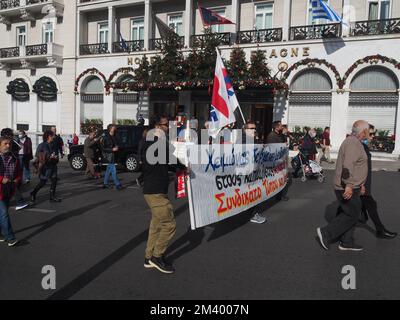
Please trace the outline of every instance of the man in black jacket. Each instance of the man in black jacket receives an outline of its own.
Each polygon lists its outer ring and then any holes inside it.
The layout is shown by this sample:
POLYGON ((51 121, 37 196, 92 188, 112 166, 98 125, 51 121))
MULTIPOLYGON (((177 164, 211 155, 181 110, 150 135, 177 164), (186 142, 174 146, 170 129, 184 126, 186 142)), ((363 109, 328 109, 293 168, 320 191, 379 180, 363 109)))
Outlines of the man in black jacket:
POLYGON ((156 268, 161 272, 170 274, 175 271, 172 265, 166 262, 164 258, 164 254, 169 243, 175 234, 176 226, 172 205, 168 198, 169 175, 168 174, 168 141, 166 136, 169 126, 167 117, 157 117, 154 123, 154 128, 149 134, 155 136, 148 139, 154 141, 146 141, 144 145, 142 156, 143 166, 143 175, 144 183, 143 188, 144 198, 151 210, 152 216, 145 256, 144 268, 156 268), (158 147, 153 153, 151 150, 154 146, 158 147), (164 160, 162 156, 161 149, 165 154, 164 160), (150 159, 155 156, 158 160, 152 159, 150 159))
POLYGON ((363 141, 363 145, 366 153, 368 157, 368 175, 365 184, 361 190, 362 211, 366 221, 369 216, 374 224, 376 229, 376 234, 377 238, 386 239, 392 239, 396 237, 398 233, 388 231, 384 226, 380 219, 377 208, 377 203, 374 199, 371 194, 372 190, 371 188, 372 182, 372 162, 371 160, 372 156, 369 149, 368 145, 372 140, 375 135, 375 127, 370 124, 369 138, 363 141))
POLYGON ((61 202, 61 200, 55 196, 58 178, 57 176, 58 170, 57 166, 59 161, 59 157, 57 152, 53 143, 55 136, 53 131, 48 131, 44 132, 43 137, 43 142, 38 145, 36 153, 36 160, 35 160, 39 175, 40 181, 31 194, 31 201, 33 205, 36 201, 37 194, 46 184, 49 178, 51 182, 50 191, 50 202, 61 202))
POLYGON ((116 134, 117 130, 116 125, 110 124, 107 128, 107 132, 103 138, 101 139, 102 151, 104 159, 108 162, 105 175, 104 174, 104 179, 103 188, 109 188, 109 178, 111 174, 113 181, 118 190, 122 190, 122 185, 118 178, 116 168, 116 154, 119 150, 117 138, 116 134))
POLYGON ((63 158, 64 156, 64 144, 63 140, 60 135, 57 134, 57 130, 55 126, 51 127, 51 129, 52 133, 53 131, 54 137, 52 144, 52 149, 56 156, 63 158))

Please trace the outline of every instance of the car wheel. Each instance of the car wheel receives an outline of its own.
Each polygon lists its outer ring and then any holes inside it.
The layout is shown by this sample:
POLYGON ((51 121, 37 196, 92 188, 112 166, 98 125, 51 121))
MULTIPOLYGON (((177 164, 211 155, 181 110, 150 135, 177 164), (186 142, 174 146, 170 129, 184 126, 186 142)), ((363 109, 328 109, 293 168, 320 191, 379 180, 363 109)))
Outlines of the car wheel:
POLYGON ((76 171, 80 171, 84 169, 86 165, 84 157, 81 155, 75 155, 71 158, 70 162, 71 168, 76 171))
POLYGON ((137 157, 135 155, 131 155, 127 157, 125 164, 126 169, 130 172, 137 172, 139 169, 139 165, 137 157))

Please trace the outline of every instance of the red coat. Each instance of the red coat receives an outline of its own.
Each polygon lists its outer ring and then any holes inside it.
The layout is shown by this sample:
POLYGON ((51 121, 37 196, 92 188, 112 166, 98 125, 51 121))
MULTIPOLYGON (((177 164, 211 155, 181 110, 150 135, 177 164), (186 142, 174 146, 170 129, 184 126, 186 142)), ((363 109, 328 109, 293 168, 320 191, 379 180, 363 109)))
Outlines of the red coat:
MULTIPOLYGON (((16 174, 15 183, 12 183, 12 188, 11 193, 9 197, 11 199, 15 192, 16 188, 16 187, 20 185, 22 181, 23 173, 18 159, 16 159, 16 174)), ((0 174, 0 201, 3 200, 4 200, 4 195, 3 193, 5 185, 3 183, 4 176, 1 176, 0 174)))
POLYGON ((78 145, 79 141, 79 137, 77 136, 75 136, 72 141, 73 146, 74 145, 78 145))

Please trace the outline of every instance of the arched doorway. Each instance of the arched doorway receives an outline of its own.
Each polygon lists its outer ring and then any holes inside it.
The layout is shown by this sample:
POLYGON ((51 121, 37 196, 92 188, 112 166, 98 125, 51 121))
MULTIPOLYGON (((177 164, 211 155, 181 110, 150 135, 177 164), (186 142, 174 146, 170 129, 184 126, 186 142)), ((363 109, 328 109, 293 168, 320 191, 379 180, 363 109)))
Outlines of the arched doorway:
POLYGON ((332 89, 332 83, 330 77, 323 71, 319 69, 313 68, 301 72, 295 76, 291 84, 290 89, 288 116, 288 126, 291 131, 294 131, 298 128, 302 128, 306 126, 314 128, 323 128, 330 125, 331 119, 332 89))
POLYGON ((387 68, 379 66, 372 66, 364 69, 357 73, 353 79, 350 86, 351 90, 347 120, 347 131, 350 132, 352 124, 357 120, 361 119, 365 120, 374 125, 380 134, 385 135, 391 135, 395 134, 397 109, 399 98, 398 96, 399 82, 395 74, 387 68))
POLYGON ((95 76, 91 76, 84 81, 81 88, 81 122, 85 124, 96 124, 101 125, 103 124, 104 104, 104 87, 103 83, 101 79, 95 76))

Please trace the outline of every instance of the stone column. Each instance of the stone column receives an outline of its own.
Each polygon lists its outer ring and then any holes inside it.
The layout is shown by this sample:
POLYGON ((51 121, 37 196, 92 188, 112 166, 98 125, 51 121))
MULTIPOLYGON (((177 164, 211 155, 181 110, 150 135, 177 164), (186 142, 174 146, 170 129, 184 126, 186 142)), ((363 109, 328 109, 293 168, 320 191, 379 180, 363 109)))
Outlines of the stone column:
POLYGON ((152 5, 150 0, 145 0, 145 7, 144 26, 144 46, 145 50, 149 50, 150 44, 150 40, 153 36, 152 35, 153 30, 152 11, 152 5))
POLYGON ((332 148, 334 150, 338 150, 341 144, 346 137, 347 131, 347 121, 348 109, 350 93, 346 91, 345 93, 338 93, 334 92, 332 93, 331 114, 331 120, 330 133, 332 148))
POLYGON ((193 0, 186 0, 185 13, 185 31, 184 35, 185 37, 185 46, 189 48, 190 46, 190 39, 192 34, 193 24, 193 0))
POLYGON ((283 21, 283 27, 282 25, 283 31, 282 29, 283 35, 283 41, 288 41, 289 39, 291 23, 291 14, 292 0, 282 0, 284 1, 284 5, 283 16, 284 14, 283 21))
POLYGON ((113 41, 114 43, 115 35, 115 9, 113 6, 109 6, 108 9, 108 52, 111 53, 112 53, 113 41))
POLYGON ((395 143, 395 148, 393 152, 393 154, 398 155, 400 155, 400 98, 398 104, 397 109, 397 113, 395 126, 396 130, 395 135, 396 138, 395 143))
POLYGON ((103 109, 104 107, 103 114, 103 128, 106 129, 108 125, 114 123, 114 113, 115 107, 113 93, 108 94, 110 95, 104 95, 104 102, 103 109))

